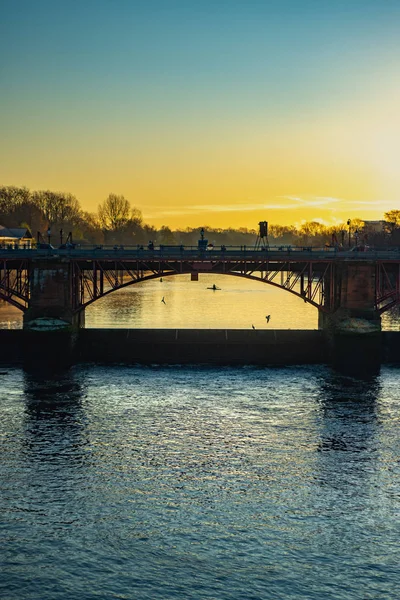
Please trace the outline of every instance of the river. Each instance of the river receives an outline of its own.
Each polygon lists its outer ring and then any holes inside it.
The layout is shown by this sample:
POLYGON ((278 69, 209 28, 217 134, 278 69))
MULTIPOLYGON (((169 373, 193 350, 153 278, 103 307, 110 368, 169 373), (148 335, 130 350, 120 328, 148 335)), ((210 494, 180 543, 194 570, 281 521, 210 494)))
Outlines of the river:
MULTIPOLYGON (((188 275, 182 275, 136 284, 112 293, 87 307, 85 312, 86 328, 193 328, 251 329, 253 324, 256 329, 318 329, 318 310, 293 294, 270 285, 238 277, 201 274, 198 282, 191 282, 188 275), (220 289, 216 291, 208 289, 215 284, 220 289), (268 323, 265 318, 268 314, 271 318, 268 323)), ((0 308, 0 328, 16 329, 22 327, 22 312, 3 302, 0 308)), ((400 320, 396 311, 383 314, 382 327, 386 330, 399 330, 400 320)))
POLYGON ((391 599, 398 598, 400 553, 400 472, 398 456, 400 408, 398 368, 384 367, 380 376, 368 382, 339 377, 324 367, 297 367, 274 369, 240 368, 180 368, 104 367, 80 366, 50 379, 38 378, 13 367, 1 373, 0 473, 2 567, 0 575, 1 600, 217 599, 221 600, 308 599, 391 599))
MULTIPOLYGON (((0 462, 1 550, 0 597, 5 600, 313 600, 396 599, 400 585, 400 531, 399 400, 400 370, 384 365, 379 376, 366 381, 343 377, 322 366, 276 368, 145 367, 82 365, 51 376, 28 373, 15 366, 0 369, 0 462)), ((95 303, 87 312, 87 326, 215 327, 250 327, 316 327, 315 311, 295 297, 276 290, 269 292, 235 278, 207 279, 191 285, 179 278, 175 283, 158 281, 127 289, 95 303), (222 290, 206 290, 214 281, 222 290)))

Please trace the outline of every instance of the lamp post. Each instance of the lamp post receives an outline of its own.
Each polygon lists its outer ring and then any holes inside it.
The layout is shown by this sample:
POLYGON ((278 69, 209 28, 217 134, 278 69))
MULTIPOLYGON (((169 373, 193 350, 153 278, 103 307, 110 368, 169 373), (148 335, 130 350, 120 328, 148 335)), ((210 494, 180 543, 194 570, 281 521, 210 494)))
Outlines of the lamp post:
POLYGON ((347 224, 349 229, 348 232, 348 245, 350 249, 351 243, 351 221, 352 220, 348 219, 347 224))
POLYGON ((47 231, 48 240, 48 244, 50 245, 51 235, 51 230, 49 227, 47 231))
POLYGON ((63 243, 63 229, 60 229, 60 245, 64 244, 63 243))
POLYGON ((355 244, 357 248, 358 246, 358 240, 359 232, 357 228, 355 231, 355 244))

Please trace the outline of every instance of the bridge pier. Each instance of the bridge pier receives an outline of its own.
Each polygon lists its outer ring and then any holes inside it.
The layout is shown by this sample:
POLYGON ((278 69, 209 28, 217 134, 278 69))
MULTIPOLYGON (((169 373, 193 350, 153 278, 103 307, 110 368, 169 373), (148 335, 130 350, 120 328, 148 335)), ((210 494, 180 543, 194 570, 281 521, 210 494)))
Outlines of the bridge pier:
POLYGON ((64 367, 73 363, 78 331, 85 325, 85 315, 83 310, 78 313, 74 311, 74 293, 76 286, 71 268, 71 263, 47 260, 33 261, 29 274, 30 282, 30 300, 29 307, 24 314, 23 321, 23 328, 25 332, 25 349, 24 353, 25 365, 36 369, 43 366, 47 368, 64 367))
POLYGON ((373 263, 352 263, 343 264, 337 268, 335 283, 335 294, 336 308, 330 313, 319 311, 319 329, 325 330, 331 361, 335 369, 346 374, 360 374, 371 375, 379 373, 381 362, 381 318, 375 307, 375 267, 373 263))

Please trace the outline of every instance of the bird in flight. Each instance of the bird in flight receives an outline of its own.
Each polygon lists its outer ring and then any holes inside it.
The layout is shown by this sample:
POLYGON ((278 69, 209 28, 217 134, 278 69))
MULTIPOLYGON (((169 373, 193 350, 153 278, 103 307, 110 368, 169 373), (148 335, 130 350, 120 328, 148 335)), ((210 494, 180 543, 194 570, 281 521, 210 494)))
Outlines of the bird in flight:
POLYGON ((164 296, 161 301, 162 303, 166 304, 164 296))
POLYGON ((267 315, 266 317, 267 323, 270 321, 271 315, 267 315))

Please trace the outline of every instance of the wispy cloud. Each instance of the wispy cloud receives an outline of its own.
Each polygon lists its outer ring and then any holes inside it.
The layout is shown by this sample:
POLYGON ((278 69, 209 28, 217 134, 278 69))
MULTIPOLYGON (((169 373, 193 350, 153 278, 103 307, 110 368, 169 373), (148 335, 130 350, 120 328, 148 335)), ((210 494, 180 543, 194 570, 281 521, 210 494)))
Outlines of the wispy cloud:
MULTIPOLYGON (((382 211, 390 210, 393 206, 393 202, 381 200, 348 200, 343 198, 319 196, 296 196, 289 195, 285 196, 279 196, 272 201, 250 198, 247 203, 235 204, 199 204, 179 206, 171 206, 167 209, 161 206, 153 208, 152 212, 144 215, 147 220, 158 219, 161 217, 192 216, 201 215, 208 213, 246 213, 258 211, 269 211, 273 210, 288 211, 311 209, 316 209, 320 208, 326 211, 331 211, 331 215, 330 222, 335 221, 341 222, 343 219, 335 217, 335 213, 349 211, 364 207, 367 209, 378 209, 382 211)), ((320 216, 316 216, 315 221, 324 222, 320 216)))
POLYGON ((251 204, 229 205, 222 205, 210 204, 208 205, 191 205, 179 207, 172 207, 168 209, 165 209, 161 207, 151 214, 145 215, 146 218, 158 218, 161 216, 198 215, 206 213, 217 213, 248 212, 271 209, 284 209, 288 206, 284 204, 251 204))
POLYGON ((330 204, 336 204, 344 201, 340 198, 330 197, 308 196, 303 197, 295 196, 283 196, 279 198, 282 198, 297 202, 296 208, 302 207, 301 208, 305 207, 326 206, 330 204))
POLYGON ((382 208, 385 210, 385 207, 394 205, 392 201, 378 200, 369 201, 361 200, 353 200, 346 203, 347 206, 355 205, 356 206, 369 206, 373 207, 382 208))
POLYGON ((273 201, 261 201, 256 202, 250 198, 248 203, 236 204, 217 204, 187 205, 180 207, 176 207, 172 206, 167 209, 163 207, 155 207, 153 213, 144 216, 149 219, 164 216, 200 215, 204 213, 218 213, 251 212, 263 210, 296 210, 300 209, 324 206, 340 202, 338 198, 316 197, 310 197, 282 196, 273 201))

